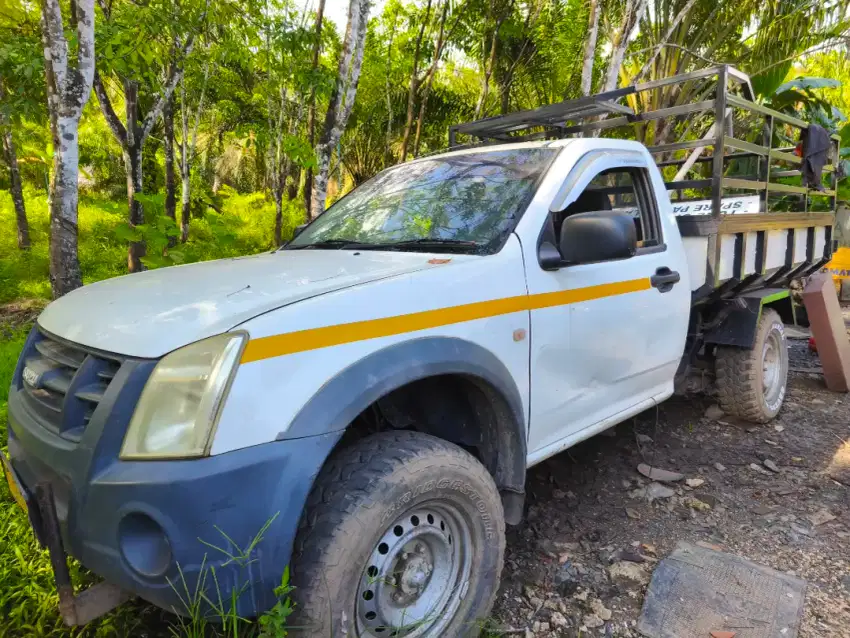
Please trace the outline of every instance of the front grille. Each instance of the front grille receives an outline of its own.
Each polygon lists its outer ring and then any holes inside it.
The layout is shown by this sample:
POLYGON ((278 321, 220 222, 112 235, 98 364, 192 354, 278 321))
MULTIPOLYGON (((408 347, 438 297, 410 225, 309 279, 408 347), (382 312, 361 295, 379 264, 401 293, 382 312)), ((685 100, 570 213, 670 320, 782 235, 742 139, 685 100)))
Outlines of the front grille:
POLYGON ((43 426, 70 440, 79 440, 123 361, 121 357, 97 352, 85 347, 60 340, 39 330, 29 349, 24 354, 24 366, 20 382, 25 402, 43 426))

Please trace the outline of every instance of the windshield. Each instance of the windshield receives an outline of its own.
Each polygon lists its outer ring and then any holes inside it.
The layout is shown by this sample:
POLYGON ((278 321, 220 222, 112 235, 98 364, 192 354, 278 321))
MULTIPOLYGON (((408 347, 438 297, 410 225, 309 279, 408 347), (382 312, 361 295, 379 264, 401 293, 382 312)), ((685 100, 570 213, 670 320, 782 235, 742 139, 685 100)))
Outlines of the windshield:
POLYGON ((550 148, 518 148, 508 150, 486 151, 427 159, 393 167, 377 175, 334 204, 287 245, 286 249, 317 248, 438 251, 454 251, 482 253, 498 250, 530 201, 538 179, 546 169, 558 150, 550 148))

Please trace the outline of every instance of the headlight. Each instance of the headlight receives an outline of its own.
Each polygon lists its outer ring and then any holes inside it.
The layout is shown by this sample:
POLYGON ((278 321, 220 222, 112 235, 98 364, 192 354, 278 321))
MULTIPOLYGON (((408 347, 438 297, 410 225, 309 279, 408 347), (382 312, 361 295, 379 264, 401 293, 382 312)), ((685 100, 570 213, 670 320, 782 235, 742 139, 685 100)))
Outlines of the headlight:
POLYGON ((122 459, 145 459, 197 457, 207 455, 219 410, 236 369, 246 338, 244 333, 228 333, 202 340, 179 349, 167 355, 158 363, 143 390, 124 439, 120 455, 122 459))

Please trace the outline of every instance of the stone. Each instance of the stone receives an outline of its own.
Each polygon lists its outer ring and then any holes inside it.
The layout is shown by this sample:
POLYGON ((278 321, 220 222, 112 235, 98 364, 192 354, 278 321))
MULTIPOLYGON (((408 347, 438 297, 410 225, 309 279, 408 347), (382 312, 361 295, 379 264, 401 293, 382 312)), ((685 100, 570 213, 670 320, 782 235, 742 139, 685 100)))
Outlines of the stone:
POLYGON ((691 478, 686 480, 686 484, 688 487, 695 488, 702 486, 705 482, 705 480, 700 478, 691 478))
POLYGON ((557 628, 563 628, 568 626, 568 622, 564 614, 559 611, 554 611, 550 616, 550 624, 557 628))
POLYGON ((620 561, 612 565, 608 568, 609 574, 613 580, 622 580, 629 581, 640 584, 646 584, 649 580, 649 576, 643 566, 636 563, 624 561, 620 561))
POLYGON ((764 516, 771 513, 774 510, 770 506, 762 504, 756 507, 753 511, 756 515, 760 516, 764 516))
POLYGON ((662 483, 653 482, 646 488, 645 493, 646 496, 650 501, 660 499, 666 499, 675 495, 675 491, 661 484, 662 483))
POLYGON ((811 536, 812 532, 811 530, 803 526, 796 523, 791 523, 790 526, 792 531, 805 536, 811 536))
POLYGON ((640 474, 654 481, 669 482, 676 482, 681 480, 685 477, 683 474, 649 466, 648 464, 643 463, 638 465, 637 469, 640 474))
POLYGON ((564 499, 566 496, 566 492, 563 490, 559 489, 555 489, 552 493, 553 498, 558 499, 564 499))
POLYGON ((714 463, 714 465, 715 469, 721 472, 727 471, 726 470, 727 468, 723 465, 720 463, 714 463))
POLYGON ((694 510, 701 511, 707 511, 711 509, 711 506, 703 501, 697 498, 691 497, 685 498, 685 504, 689 507, 694 510))
POLYGON ((639 444, 644 445, 652 444, 654 441, 650 436, 643 434, 637 434, 636 439, 639 444))
POLYGON ((784 426, 778 424, 773 426, 775 431, 779 432, 783 432, 785 428, 784 427, 784 426))
POLYGON ((711 507, 712 508, 716 508, 720 502, 719 498, 712 494, 701 492, 697 492, 693 494, 695 498, 711 507))
POLYGON ((604 621, 595 614, 588 614, 583 617, 582 621, 583 625, 587 628, 595 628, 600 627, 604 625, 604 621))
POLYGON ((725 412, 721 409, 719 405, 715 404, 709 407, 706 411, 704 417, 710 420, 719 420, 725 416, 725 412))
POLYGON ((606 621, 610 620, 612 616, 611 610, 607 609, 601 601, 597 599, 591 600, 591 609, 601 620, 606 621))
POLYGON ((841 579, 842 586, 849 592, 850 592, 850 574, 843 576, 841 579))
POLYGON ((581 575, 575 563, 568 560, 561 565, 555 574, 554 579, 554 586, 562 597, 567 597, 576 591, 581 581, 581 575))
POLYGON ((625 508, 625 512, 628 517, 628 518, 638 520, 641 518, 639 512, 632 508, 625 508))
POLYGON ((770 459, 764 459, 763 464, 766 468, 775 473, 780 473, 780 469, 775 462, 770 459))
POLYGON ((615 559, 621 561, 625 561, 637 563, 642 563, 646 562, 646 558, 639 553, 635 551, 627 549, 621 549, 615 554, 615 559))
POLYGON ((749 466, 750 469, 764 475, 769 475, 767 476, 773 475, 769 471, 763 468, 762 466, 755 463, 751 463, 749 466))
POLYGON ((807 516, 808 520, 815 526, 818 526, 834 520, 837 518, 826 509, 822 508, 816 512, 807 516))

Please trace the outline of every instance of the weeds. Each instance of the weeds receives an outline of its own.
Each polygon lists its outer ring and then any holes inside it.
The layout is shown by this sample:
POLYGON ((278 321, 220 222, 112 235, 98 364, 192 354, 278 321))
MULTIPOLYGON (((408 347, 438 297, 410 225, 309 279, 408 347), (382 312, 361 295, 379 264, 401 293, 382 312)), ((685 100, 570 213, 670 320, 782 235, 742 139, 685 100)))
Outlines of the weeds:
MULTIPOLYGON (((81 196, 79 206, 79 255, 84 284, 126 274, 127 242, 131 239, 145 238, 150 244, 145 266, 150 268, 258 253, 273 248, 274 222, 274 206, 263 193, 239 194, 225 187, 221 194, 219 213, 208 207, 202 216, 191 219, 189 242, 168 248, 168 238, 175 233, 173 222, 164 215, 163 195, 145 196, 146 224, 135 229, 127 227, 127 201, 113 201, 100 196, 88 195, 81 196)), ((50 299, 51 293, 48 276, 49 260, 49 216, 46 192, 27 188, 25 195, 32 245, 32 249, 21 251, 16 246, 15 216, 9 192, 0 192, 0 278, 0 303, 29 298, 50 299)), ((285 202, 283 225, 283 238, 291 237, 293 230, 304 219, 300 205, 285 202)))
MULTIPOLYGON (((182 568, 178 564, 179 583, 168 582, 179 598, 182 606, 182 615, 177 617, 177 621, 170 629, 172 636, 183 638, 202 638, 211 634, 232 638, 254 634, 259 627, 261 637, 285 638, 287 620, 295 608, 289 596, 293 588, 290 584, 289 567, 285 569, 281 583, 274 591, 278 600, 274 607, 258 619, 257 623, 238 615, 238 602, 247 589, 247 582, 238 588, 232 588, 223 596, 216 566, 208 563, 206 554, 199 569, 196 584, 191 591, 182 568), (207 594, 209 578, 212 582, 213 595, 207 594)), ((254 555, 256 549, 279 514, 275 513, 243 549, 217 525, 215 529, 227 543, 227 549, 199 539, 202 544, 222 554, 226 559, 217 569, 233 566, 240 570, 248 569, 255 560, 254 555)))
MULTIPOLYGON (((0 638, 27 636, 64 637, 164 636, 175 621, 159 609, 142 603, 128 603, 81 630, 70 630, 63 626, 57 611, 58 599, 47 552, 38 548, 25 514, 14 504, 4 480, 0 482, 0 638)), ((257 253, 271 248, 274 224, 274 205, 261 193, 241 195, 229 190, 221 200, 220 213, 209 211, 191 220, 189 241, 174 248, 171 259, 160 263, 155 258, 147 266, 154 267, 182 261, 189 262, 257 253)), ((5 191, 0 193, 0 268, 0 304, 19 300, 50 299, 48 238, 49 220, 45 191, 28 189, 25 194, 32 244, 32 249, 21 251, 16 247, 15 220, 10 194, 5 191)), ((79 256, 85 284, 126 274, 126 239, 122 237, 127 214, 126 201, 87 195, 81 197, 79 208, 79 256)), ((6 452, 6 419, 8 390, 15 365, 26 336, 33 313, 26 314, 26 320, 0 318, 0 390, 0 447, 6 452)), ((156 195, 145 201, 152 243, 162 239, 156 235, 161 227, 166 235, 169 226, 155 223, 160 204, 156 195)), ((290 235, 303 216, 298 205, 284 211, 284 237, 290 235)), ((199 638, 211 632, 205 618, 187 623, 185 635, 199 638)), ((71 560, 72 577, 77 587, 93 583, 93 576, 71 560)), ((243 629, 253 633, 257 625, 243 625, 243 629)), ((24 305, 38 307, 40 302, 27 301, 24 305)))

